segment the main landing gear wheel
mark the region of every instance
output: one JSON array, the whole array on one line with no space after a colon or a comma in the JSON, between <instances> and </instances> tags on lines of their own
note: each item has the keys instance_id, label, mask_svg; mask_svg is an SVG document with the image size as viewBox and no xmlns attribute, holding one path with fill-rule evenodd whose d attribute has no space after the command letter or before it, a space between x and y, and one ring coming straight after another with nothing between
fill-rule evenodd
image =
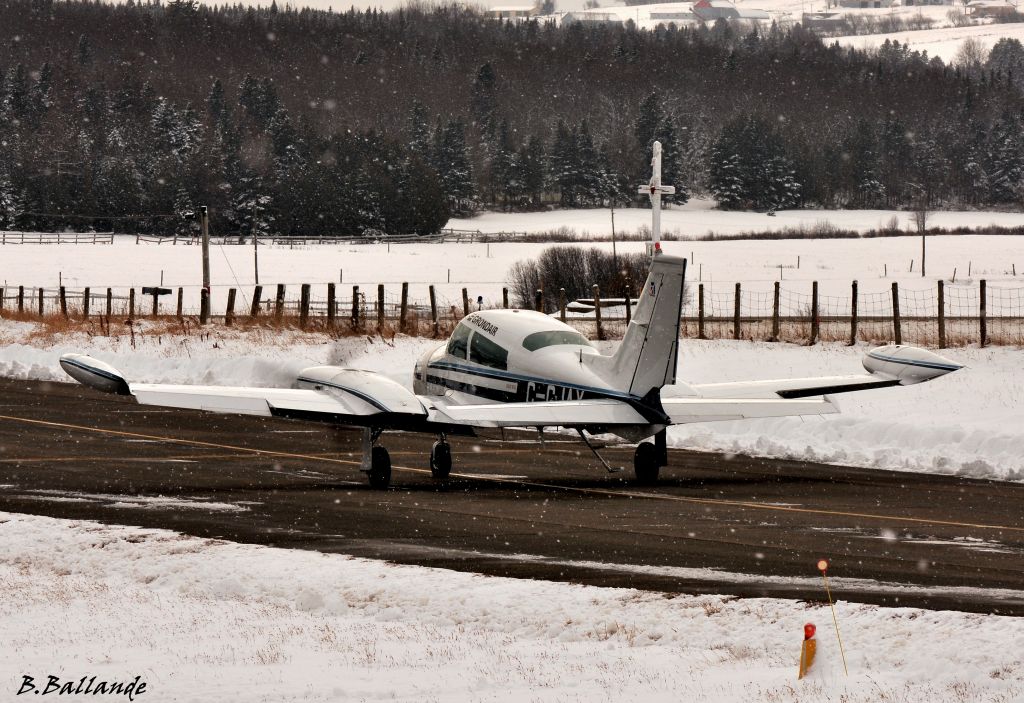
<instances>
[{"instance_id":1,"label":"main landing gear wheel","mask_svg":"<svg viewBox=\"0 0 1024 703\"><path fill-rule=\"evenodd\" d=\"M660 467L660 458L658 450L654 444L647 442L642 442L637 447L634 457L634 464L635 474L638 481L643 484L650 484L656 482L658 478Z\"/></svg>"},{"instance_id":2,"label":"main landing gear wheel","mask_svg":"<svg viewBox=\"0 0 1024 703\"><path fill-rule=\"evenodd\" d=\"M371 467L368 473L369 482L371 487L377 489L385 489L389 486L391 475L391 461L388 451L383 447L373 447L371 453Z\"/></svg>"},{"instance_id":3,"label":"main landing gear wheel","mask_svg":"<svg viewBox=\"0 0 1024 703\"><path fill-rule=\"evenodd\" d=\"M451 449L449 444L443 440L433 443L430 455L430 467L432 475L435 479L447 479L451 473L452 463Z\"/></svg>"}]
</instances>

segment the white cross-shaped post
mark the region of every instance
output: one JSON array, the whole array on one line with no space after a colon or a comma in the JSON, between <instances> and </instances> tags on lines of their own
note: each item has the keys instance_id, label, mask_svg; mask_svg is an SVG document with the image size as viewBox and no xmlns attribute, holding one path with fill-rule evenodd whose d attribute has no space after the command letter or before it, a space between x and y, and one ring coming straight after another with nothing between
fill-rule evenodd
<instances>
[{"instance_id":1,"label":"white cross-shaped post","mask_svg":"<svg viewBox=\"0 0 1024 703\"><path fill-rule=\"evenodd\" d=\"M651 254L656 255L661 253L660 213L661 209L661 198L662 194L672 195L676 192L674 187L670 185L662 185L661 180L662 162L662 144L658 141L654 141L652 150L653 154L651 163L652 169L652 176L648 184L639 186L638 193L650 195L652 210L652 229Z\"/></svg>"}]
</instances>

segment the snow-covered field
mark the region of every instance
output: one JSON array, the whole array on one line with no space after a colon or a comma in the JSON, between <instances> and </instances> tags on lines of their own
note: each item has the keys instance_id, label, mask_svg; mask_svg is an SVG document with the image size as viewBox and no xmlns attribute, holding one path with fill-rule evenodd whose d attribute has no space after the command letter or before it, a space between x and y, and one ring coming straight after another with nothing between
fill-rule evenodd
<instances>
[{"instance_id":1,"label":"snow-covered field","mask_svg":"<svg viewBox=\"0 0 1024 703\"><path fill-rule=\"evenodd\" d=\"M5 692L12 698L27 674L42 688L48 675L78 682L82 677L146 683L142 701L329 701L352 700L447 701L777 701L923 701L946 702L1017 701L1024 698L1024 619L843 603L841 574L832 582L849 675L845 676L827 605L779 599L735 599L718 596L666 596L649 592L508 579L189 537L174 532L0 513L0 585L0 639L6 644L0 672ZM796 680L803 626L807 621L818 625L818 654L808 679Z\"/></svg>"},{"instance_id":2,"label":"snow-covered field","mask_svg":"<svg viewBox=\"0 0 1024 703\"><path fill-rule=\"evenodd\" d=\"M953 60L964 41L969 38L977 40L989 51L1000 38L1012 38L1024 41L1024 23L1006 23L961 27L942 27L926 30L857 36L846 36L825 40L829 43L836 41L845 46L850 46L857 49L873 49L882 45L886 40L910 45L911 50L927 52L929 56L938 56L948 63Z\"/></svg>"},{"instance_id":3,"label":"snow-covered field","mask_svg":"<svg viewBox=\"0 0 1024 703\"><path fill-rule=\"evenodd\" d=\"M878 468L1024 481L1024 394L1013 380L1018 375L1024 352L1015 348L965 348L948 350L947 355L968 368L934 382L911 387L877 390L838 396L842 414L816 418L785 418L679 426L671 429L668 436L674 446ZM235 331L218 328L209 336L139 335L133 350L128 336L105 337L80 334L33 337L33 323L0 323L0 376L59 381L69 380L57 363L61 352L83 351L114 365L133 382L154 382L289 386L303 367L328 363L377 371L409 386L415 359L438 341L397 337L393 342L367 337L332 340L324 336L272 330ZM681 381L709 382L857 373L866 348L832 344L809 347L784 344L685 340L678 374Z\"/></svg>"},{"instance_id":4,"label":"snow-covered field","mask_svg":"<svg viewBox=\"0 0 1024 703\"><path fill-rule=\"evenodd\" d=\"M1016 269L1024 280L1024 236L935 236L928 239L928 279L920 278L920 239L916 237L828 240L730 241L665 242L665 251L690 258L689 278L729 292L738 280L750 291L769 291L776 280L807 294L812 280L820 281L822 295L847 296L851 280L858 279L862 294L887 292L894 280L911 289L934 291L936 278L951 279L955 269L958 283L980 278L1012 286ZM313 297L324 300L326 282L341 282L339 295L347 296L355 283L372 302L377 284L384 283L390 300L396 300L403 282L410 282L410 298L423 304L428 298L428 286L436 283L440 299L461 305L461 288L466 287L472 300L481 294L489 304L499 303L509 270L516 261L534 257L550 244L509 243L481 244L446 244L265 246L260 249L260 279L266 286L264 297L273 297L273 284L287 283L291 300L297 298L301 282L314 284ZM87 286L100 293L108 286L123 295L128 287L164 285L185 288L187 308L198 308L201 273L199 246L135 244L135 237L116 237L114 245L10 245L2 248L0 276L9 299L15 286L56 288L60 282L77 292ZM771 219L762 214L713 211L705 200L663 213L663 229L684 236L808 226L827 221L838 227L863 231L886 226L893 215L907 228L909 214L886 211L783 211ZM487 213L471 220L453 221L450 226L485 231L544 231L567 227L582 235L610 236L611 222L609 210L599 209L519 214ZM240 287L239 309L246 309L254 280L252 249L244 245L215 246L211 253L214 311L224 310L229 287ZM1024 213L945 212L934 215L936 226L1024 226ZM616 231L634 231L650 223L650 211L642 209L616 209ZM618 252L643 252L643 242L619 242ZM162 310L173 309L173 295L162 300ZM610 241L586 245L612 250Z\"/></svg>"}]
</instances>

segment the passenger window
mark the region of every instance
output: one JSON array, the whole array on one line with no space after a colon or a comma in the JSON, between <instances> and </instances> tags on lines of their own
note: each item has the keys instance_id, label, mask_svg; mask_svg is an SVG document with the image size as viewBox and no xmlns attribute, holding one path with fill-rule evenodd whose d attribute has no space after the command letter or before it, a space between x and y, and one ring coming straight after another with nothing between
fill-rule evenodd
<instances>
[{"instance_id":1,"label":"passenger window","mask_svg":"<svg viewBox=\"0 0 1024 703\"><path fill-rule=\"evenodd\" d=\"M541 348L558 345L566 345L585 346L592 347L592 344L587 339L577 332L568 330L551 330L533 333L525 337L523 344L524 348L530 351L535 351Z\"/></svg>"},{"instance_id":2,"label":"passenger window","mask_svg":"<svg viewBox=\"0 0 1024 703\"><path fill-rule=\"evenodd\" d=\"M465 325L460 323L456 328L449 341L447 349L448 354L460 359L466 359L467 355L468 342L471 332L470 328Z\"/></svg>"},{"instance_id":3,"label":"passenger window","mask_svg":"<svg viewBox=\"0 0 1024 703\"><path fill-rule=\"evenodd\" d=\"M478 363L493 368L503 370L507 370L507 361L508 351L488 338L480 332L476 332L473 336L470 345L470 361Z\"/></svg>"}]
</instances>

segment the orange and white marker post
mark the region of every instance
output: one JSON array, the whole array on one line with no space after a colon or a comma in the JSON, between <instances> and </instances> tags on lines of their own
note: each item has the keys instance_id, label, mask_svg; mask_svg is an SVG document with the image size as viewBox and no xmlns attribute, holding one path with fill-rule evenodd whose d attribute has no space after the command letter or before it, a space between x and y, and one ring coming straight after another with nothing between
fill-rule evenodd
<instances>
[{"instance_id":1,"label":"orange and white marker post","mask_svg":"<svg viewBox=\"0 0 1024 703\"><path fill-rule=\"evenodd\" d=\"M811 623L804 624L804 639L802 645L798 679L802 679L808 672L814 659L816 651L816 641L814 637L816 629L815 625Z\"/></svg>"},{"instance_id":2,"label":"orange and white marker post","mask_svg":"<svg viewBox=\"0 0 1024 703\"><path fill-rule=\"evenodd\" d=\"M821 571L825 588L831 609L836 633L844 666L844 672L848 677L848 671L845 658L845 654L839 631L834 605L831 596L826 573L829 565L827 559L820 559L817 564L817 568Z\"/></svg>"}]
</instances>

